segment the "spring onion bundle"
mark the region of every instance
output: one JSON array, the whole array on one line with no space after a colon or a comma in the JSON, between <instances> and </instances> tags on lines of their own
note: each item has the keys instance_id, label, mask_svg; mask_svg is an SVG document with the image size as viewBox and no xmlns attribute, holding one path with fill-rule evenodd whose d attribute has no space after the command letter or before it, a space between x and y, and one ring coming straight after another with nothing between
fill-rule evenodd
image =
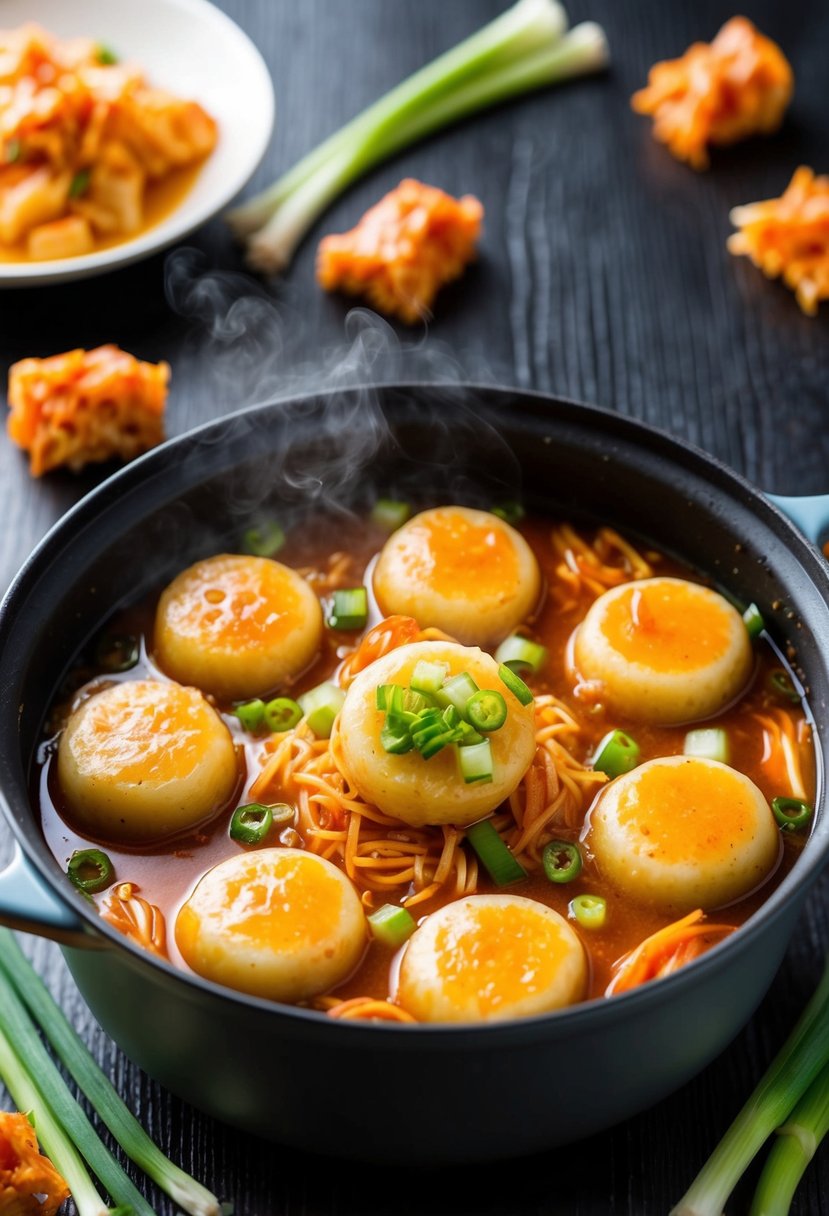
<instances>
[{"instance_id":1,"label":"spring onion bundle","mask_svg":"<svg viewBox=\"0 0 829 1216\"><path fill-rule=\"evenodd\" d=\"M127 1108L53 1000L8 930L0 928L0 1074L19 1109L34 1111L37 1134L48 1156L67 1181L79 1216L154 1216L151 1208L103 1145L80 1107L74 1099L41 1042L32 1020L37 1021L56 1053L126 1154L191 1216L219 1216L220 1206L215 1196L167 1159ZM83 1162L82 1157L119 1207L111 1211L99 1196Z\"/></svg>"},{"instance_id":2,"label":"spring onion bundle","mask_svg":"<svg viewBox=\"0 0 829 1216\"><path fill-rule=\"evenodd\" d=\"M519 0L514 6L476 33L408 78L322 143L263 192L231 212L227 218L237 236L246 240L251 267L270 274L286 268L298 245L317 218L342 191L375 164L451 123L511 97L605 67L608 60L606 39L601 27L588 21L568 30L566 13L557 0Z\"/></svg>"},{"instance_id":3,"label":"spring onion bundle","mask_svg":"<svg viewBox=\"0 0 829 1216\"><path fill-rule=\"evenodd\" d=\"M789 1209L789 1200L811 1154L829 1126L829 967L827 963L821 982L786 1042L685 1195L671 1212L671 1216L720 1216L732 1190L768 1137L776 1130L791 1144L779 1141L773 1148L760 1179L751 1212L753 1216L783 1216Z\"/></svg>"}]
</instances>

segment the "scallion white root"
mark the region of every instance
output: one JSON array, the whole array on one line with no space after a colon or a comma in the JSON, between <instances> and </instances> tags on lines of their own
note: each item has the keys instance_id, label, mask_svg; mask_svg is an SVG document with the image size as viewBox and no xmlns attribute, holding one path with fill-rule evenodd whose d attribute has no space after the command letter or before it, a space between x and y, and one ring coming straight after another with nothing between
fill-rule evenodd
<instances>
[{"instance_id":1,"label":"scallion white root","mask_svg":"<svg viewBox=\"0 0 829 1216\"><path fill-rule=\"evenodd\" d=\"M511 97L605 67L608 60L607 42L600 26L588 21L567 32L567 15L557 0L519 0L511 9L396 87L314 150L261 194L232 211L227 218L236 235L248 241L248 262L264 273L276 273L287 266L300 242L316 219L349 184L379 162L450 123Z\"/></svg>"},{"instance_id":2,"label":"scallion white root","mask_svg":"<svg viewBox=\"0 0 829 1216\"><path fill-rule=\"evenodd\" d=\"M670 1216L721 1216L725 1203L738 1181L768 1137L789 1118L795 1106L829 1062L829 963L819 985L789 1037L752 1094L682 1199L672 1210Z\"/></svg>"}]
</instances>

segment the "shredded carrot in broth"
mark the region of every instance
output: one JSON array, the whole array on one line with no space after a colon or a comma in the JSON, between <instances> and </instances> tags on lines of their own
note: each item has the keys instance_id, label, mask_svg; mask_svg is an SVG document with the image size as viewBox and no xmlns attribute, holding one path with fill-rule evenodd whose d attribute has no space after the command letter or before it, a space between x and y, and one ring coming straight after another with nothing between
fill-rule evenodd
<instances>
[{"instance_id":1,"label":"shredded carrot in broth","mask_svg":"<svg viewBox=\"0 0 829 1216\"><path fill-rule=\"evenodd\" d=\"M778 45L760 33L746 17L736 16L724 25L710 44L699 42L692 45L680 58L659 62L650 69L647 86L635 93L630 103L636 112L654 117L654 138L667 145L673 156L699 170L708 167L708 144L726 145L755 134L774 132L780 125L793 92L793 72Z\"/></svg>"},{"instance_id":2,"label":"shredded carrot in broth","mask_svg":"<svg viewBox=\"0 0 829 1216\"><path fill-rule=\"evenodd\" d=\"M802 770L801 749L809 742L810 728L801 714L796 723L790 714L781 709L770 708L767 713L753 715L755 721L761 726L763 735L763 754L761 763L777 787L795 799L805 800L807 796Z\"/></svg>"},{"instance_id":3,"label":"shredded carrot in broth","mask_svg":"<svg viewBox=\"0 0 829 1216\"><path fill-rule=\"evenodd\" d=\"M388 1001L369 997L358 997L343 1001L337 1001L330 998L324 998L316 1003L319 1008L328 1013L329 1017L342 1020L381 1021L404 1023L415 1023L416 1019L400 1007Z\"/></svg>"},{"instance_id":4,"label":"shredded carrot in broth","mask_svg":"<svg viewBox=\"0 0 829 1216\"><path fill-rule=\"evenodd\" d=\"M104 919L120 932L145 949L161 957L167 957L166 933L166 920L160 909L138 895L139 886L129 881L116 886L102 905L101 914Z\"/></svg>"},{"instance_id":5,"label":"shredded carrot in broth","mask_svg":"<svg viewBox=\"0 0 829 1216\"><path fill-rule=\"evenodd\" d=\"M614 976L606 990L605 996L618 995L657 978L663 978L699 956L716 941L734 932L735 926L724 924L706 924L703 910L697 909L681 919L659 930L647 938L634 950L622 958L617 964Z\"/></svg>"},{"instance_id":6,"label":"shredded carrot in broth","mask_svg":"<svg viewBox=\"0 0 829 1216\"><path fill-rule=\"evenodd\" d=\"M747 256L768 278L780 278L795 294L800 308L808 315L816 315L820 301L829 299L829 176L816 176L810 168L801 165L780 197L747 204L731 209L730 220L739 230L728 238L727 247L732 254Z\"/></svg>"},{"instance_id":7,"label":"shredded carrot in broth","mask_svg":"<svg viewBox=\"0 0 829 1216\"><path fill-rule=\"evenodd\" d=\"M653 565L613 529L605 527L599 530L592 546L570 524L562 524L551 530L551 541L554 552L561 558L554 572L560 586L551 588L551 592L561 608L571 608L579 597L586 594L596 598L612 587L634 579L650 578L653 574Z\"/></svg>"}]
</instances>

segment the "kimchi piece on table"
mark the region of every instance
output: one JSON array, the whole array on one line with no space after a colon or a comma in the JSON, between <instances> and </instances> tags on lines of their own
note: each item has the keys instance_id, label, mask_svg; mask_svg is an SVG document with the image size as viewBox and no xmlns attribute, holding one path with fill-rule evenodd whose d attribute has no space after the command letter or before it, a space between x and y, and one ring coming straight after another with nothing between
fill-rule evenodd
<instances>
[{"instance_id":1,"label":"kimchi piece on table","mask_svg":"<svg viewBox=\"0 0 829 1216\"><path fill-rule=\"evenodd\" d=\"M200 162L212 151L217 139L216 124L200 105L149 85L139 65L117 61L114 53L88 38L57 39L35 24L0 33L0 260L40 260L83 255L125 239L155 220L147 206L162 180Z\"/></svg>"},{"instance_id":2,"label":"kimchi piece on table","mask_svg":"<svg viewBox=\"0 0 829 1216\"><path fill-rule=\"evenodd\" d=\"M780 48L757 30L749 19L737 15L724 25L711 43L697 42L679 58L659 62L650 69L647 86L634 94L630 103L636 112L654 117L654 138L665 144L677 159L688 162L694 169L705 169L709 164L708 145L727 145L756 134L768 134L778 129L792 95L794 80L792 70Z\"/></svg>"},{"instance_id":3,"label":"kimchi piece on table","mask_svg":"<svg viewBox=\"0 0 829 1216\"><path fill-rule=\"evenodd\" d=\"M111 344L88 351L79 349L41 359L29 358L12 365L9 374L9 403L8 432L11 439L30 454L30 472L36 477L63 464L76 471L86 464L118 457L127 461L164 440L164 415L170 366L142 362Z\"/></svg>"},{"instance_id":4,"label":"kimchi piece on table","mask_svg":"<svg viewBox=\"0 0 829 1216\"><path fill-rule=\"evenodd\" d=\"M484 212L480 201L470 195L457 199L434 187L407 178L369 210L349 233L325 236L319 247L316 272L319 284L328 291L338 290L365 298L378 311L413 325L428 316L439 288L458 277L474 257Z\"/></svg>"}]
</instances>

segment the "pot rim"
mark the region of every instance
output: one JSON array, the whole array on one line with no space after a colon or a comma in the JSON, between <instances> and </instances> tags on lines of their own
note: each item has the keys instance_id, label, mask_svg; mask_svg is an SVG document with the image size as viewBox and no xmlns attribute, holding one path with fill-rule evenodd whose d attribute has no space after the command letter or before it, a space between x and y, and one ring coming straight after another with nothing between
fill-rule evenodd
<instances>
[{"instance_id":1,"label":"pot rim","mask_svg":"<svg viewBox=\"0 0 829 1216\"><path fill-rule=\"evenodd\" d=\"M823 772L829 746L815 730L817 767L816 823L802 855L770 897L762 903L739 930L672 975L608 999L600 996L550 1013L484 1024L419 1023L415 1026L383 1022L369 1024L332 1019L322 1012L259 998L220 985L149 954L131 942L73 896L19 828L4 793L0 789L0 807L25 858L69 912L76 913L92 944L125 950L132 964L182 984L194 999L202 997L265 1012L288 1023L297 1021L328 1027L324 1033L355 1040L363 1035L389 1046L406 1042L414 1035L451 1048L508 1042L511 1038L546 1037L555 1030L581 1032L609 1017L632 1020L649 1004L672 995L679 1000L685 987L702 979L704 973L723 970L736 944L749 944L766 925L786 915L805 898L829 858L829 820L824 807L826 793ZM746 498L761 521L787 533L796 561L829 610L829 564L780 508L746 478L717 457L659 427L613 410L551 393L500 384L425 380L352 385L334 390L320 389L243 407L175 436L116 471L84 496L56 521L25 561L0 602L0 655L7 621L26 600L40 576L41 566L63 537L95 526L110 506L167 474L175 453L196 446L205 436L290 406L321 401L333 394L348 397L369 392L381 400L388 395L454 393L481 397L489 410L508 409L513 402L573 410L583 418L592 418L641 447L655 440L670 450L669 456L680 465L691 460L719 496L714 474Z\"/></svg>"}]
</instances>

